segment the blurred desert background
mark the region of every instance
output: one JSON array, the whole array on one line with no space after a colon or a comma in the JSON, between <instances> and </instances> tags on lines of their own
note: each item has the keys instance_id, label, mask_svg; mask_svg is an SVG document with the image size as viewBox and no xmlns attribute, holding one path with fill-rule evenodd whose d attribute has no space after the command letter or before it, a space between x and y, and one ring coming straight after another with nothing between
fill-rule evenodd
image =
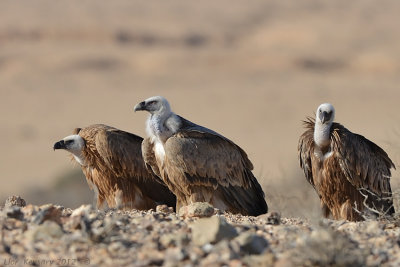
<instances>
[{"instance_id":1,"label":"blurred desert background","mask_svg":"<svg viewBox=\"0 0 400 267\"><path fill-rule=\"evenodd\" d=\"M78 165L71 162L66 152L51 149L55 142L72 133L74 128L101 122L143 136L146 113L133 113L133 106L148 97L163 94L170 102L173 110L189 120L217 131L234 141L247 152L255 167L254 171L263 187L270 210L279 211L285 216L320 217L319 202L315 193L304 177L297 160L297 141L303 131L301 120L313 115L319 104L330 101L336 107L336 120L355 132L360 133L386 150L398 167L400 162L400 2L396 1L243 1L80 1L40 1L30 2L2 1L0 11L0 154L1 174L0 201L13 194L22 195L29 203L42 204L51 202L73 208L93 201L93 194L89 189ZM393 173L392 186L395 191L400 189L400 176L397 170Z\"/></svg>"}]
</instances>

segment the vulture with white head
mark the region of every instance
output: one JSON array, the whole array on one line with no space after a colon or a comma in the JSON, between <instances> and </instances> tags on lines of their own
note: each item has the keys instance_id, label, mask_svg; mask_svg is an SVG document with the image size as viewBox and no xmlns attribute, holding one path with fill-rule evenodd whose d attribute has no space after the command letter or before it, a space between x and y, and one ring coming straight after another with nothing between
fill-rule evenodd
<instances>
[{"instance_id":1,"label":"vulture with white head","mask_svg":"<svg viewBox=\"0 0 400 267\"><path fill-rule=\"evenodd\" d=\"M222 211L255 216L266 213L268 209L263 190L252 172L253 166L246 153L237 145L225 137L211 130L193 123L172 112L168 102L164 97L154 96L136 105L134 111L142 110L150 113L146 125L146 129L148 137L144 139L142 146L143 157L148 167L164 181L169 188L177 196L177 209L195 202L207 202Z\"/></svg>"},{"instance_id":2,"label":"vulture with white head","mask_svg":"<svg viewBox=\"0 0 400 267\"><path fill-rule=\"evenodd\" d=\"M159 178L147 169L142 157L141 146L143 138L133 134L102 124L97 124L82 128L75 129L73 135L68 136L54 144L54 149L63 149L71 153L73 157L81 166L82 170L91 189L95 191L97 195L97 207L102 208L105 201L109 208L136 209L142 210L155 209L158 204L165 204L171 207L175 207L176 203L176 198Z\"/></svg>"},{"instance_id":3,"label":"vulture with white head","mask_svg":"<svg viewBox=\"0 0 400 267\"><path fill-rule=\"evenodd\" d=\"M390 185L391 169L396 167L383 149L361 135L353 133L340 124L334 122L335 110L331 104L325 103L318 107L315 120L308 118L304 123L306 130L300 137L298 146L300 165L308 181L315 189L320 199L325 218L332 215L334 219L344 219L352 221L358 221L367 218L371 215L378 216L394 214L391 186Z\"/></svg>"}]
</instances>

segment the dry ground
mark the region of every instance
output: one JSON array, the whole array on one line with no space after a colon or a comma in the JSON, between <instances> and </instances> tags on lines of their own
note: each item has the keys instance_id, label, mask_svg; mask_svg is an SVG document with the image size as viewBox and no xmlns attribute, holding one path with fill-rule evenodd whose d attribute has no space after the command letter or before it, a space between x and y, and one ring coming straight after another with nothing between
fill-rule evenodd
<instances>
[{"instance_id":1,"label":"dry ground","mask_svg":"<svg viewBox=\"0 0 400 267\"><path fill-rule=\"evenodd\" d=\"M0 264L11 266L138 266L229 266L233 267L250 266L274 266L278 267L299 266L400 266L399 219L386 219L363 222L356 222L321 220L317 223L311 223L307 220L289 218L280 218L277 213L269 213L256 217L217 213L210 218L183 217L169 211L167 207L158 206L156 210L142 211L96 211L89 204L73 210L50 204L39 206L29 205L20 208L14 197L12 202L6 203L5 207L0 207ZM216 211L210 206L203 203L196 203L191 206L197 215L210 216ZM190 212L179 215L194 215Z\"/></svg>"},{"instance_id":2,"label":"dry ground","mask_svg":"<svg viewBox=\"0 0 400 267\"><path fill-rule=\"evenodd\" d=\"M313 113L321 102L333 102L337 111L337 120L355 132L361 133L384 148L396 163L400 163L399 132L400 66L399 1L391 1L267 1L236 2L226 1L182 1L85 1L78 4L70 1L2 2L0 10L0 148L1 179L0 198L15 194L27 196L27 202L39 204L50 202L72 207L91 202L91 194L87 189L77 167L73 168L65 153L52 151L52 143L71 133L73 128L96 123L104 123L144 136L145 113L135 114L132 109L136 103L152 95L162 95L168 98L175 112L195 122L215 130L230 138L247 151L255 166L255 173L262 184L271 209L280 211L287 216L319 217L317 199L298 167L297 154L297 140L302 131L301 120ZM395 172L392 180L393 188L398 190L400 185L399 173Z\"/></svg>"}]
</instances>

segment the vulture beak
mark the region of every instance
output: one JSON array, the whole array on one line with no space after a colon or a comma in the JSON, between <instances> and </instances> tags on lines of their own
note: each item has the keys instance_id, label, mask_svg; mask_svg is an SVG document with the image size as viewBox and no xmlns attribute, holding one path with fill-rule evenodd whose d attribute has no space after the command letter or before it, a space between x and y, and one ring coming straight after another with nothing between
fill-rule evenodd
<instances>
[{"instance_id":1,"label":"vulture beak","mask_svg":"<svg viewBox=\"0 0 400 267\"><path fill-rule=\"evenodd\" d=\"M146 110L146 102L144 101L140 102L139 104L135 105L134 110L135 112L138 111Z\"/></svg>"},{"instance_id":2,"label":"vulture beak","mask_svg":"<svg viewBox=\"0 0 400 267\"><path fill-rule=\"evenodd\" d=\"M330 117L330 115L325 111L320 115L320 119L323 124L327 121L329 121Z\"/></svg>"},{"instance_id":3,"label":"vulture beak","mask_svg":"<svg viewBox=\"0 0 400 267\"><path fill-rule=\"evenodd\" d=\"M53 150L60 149L64 149L66 148L64 140L62 140L60 141L55 143L53 147Z\"/></svg>"}]
</instances>

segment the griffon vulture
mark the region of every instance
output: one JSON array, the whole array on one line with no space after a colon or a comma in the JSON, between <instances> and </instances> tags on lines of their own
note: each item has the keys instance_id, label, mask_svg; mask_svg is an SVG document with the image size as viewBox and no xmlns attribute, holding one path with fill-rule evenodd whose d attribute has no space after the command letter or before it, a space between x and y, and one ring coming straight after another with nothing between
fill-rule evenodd
<instances>
[{"instance_id":1,"label":"griffon vulture","mask_svg":"<svg viewBox=\"0 0 400 267\"><path fill-rule=\"evenodd\" d=\"M142 142L142 153L147 166L162 178L169 188L177 197L177 210L181 207L196 202L208 202L222 211L255 216L266 213L268 209L261 186L252 173L253 166L246 153L238 146L230 140L211 130L193 123L173 113L167 100L159 95L148 99L134 106L135 111L143 110L150 113L146 126L148 137Z\"/></svg>"},{"instance_id":2,"label":"griffon vulture","mask_svg":"<svg viewBox=\"0 0 400 267\"><path fill-rule=\"evenodd\" d=\"M83 128L79 128L75 129L73 134L54 144L54 149L63 149L70 152L75 160L81 165L82 170L91 189L96 191L97 197L97 207L102 207L105 200L110 208L137 209L145 210L155 208L157 204L165 204L169 206L175 207L176 203L176 198L158 177L146 169L142 156L141 148L142 138L133 134L108 126L101 124L96 124Z\"/></svg>"},{"instance_id":3,"label":"griffon vulture","mask_svg":"<svg viewBox=\"0 0 400 267\"><path fill-rule=\"evenodd\" d=\"M306 130L300 137L298 146L300 165L304 172L307 180L315 189L320 198L322 208L325 217L332 215L334 219L344 219L352 221L364 220L370 214L390 215L394 213L390 181L391 173L390 169L395 166L384 150L361 135L353 133L340 124L334 122L335 110L331 104L324 103L318 107L315 120L308 118L304 123Z\"/></svg>"}]
</instances>

